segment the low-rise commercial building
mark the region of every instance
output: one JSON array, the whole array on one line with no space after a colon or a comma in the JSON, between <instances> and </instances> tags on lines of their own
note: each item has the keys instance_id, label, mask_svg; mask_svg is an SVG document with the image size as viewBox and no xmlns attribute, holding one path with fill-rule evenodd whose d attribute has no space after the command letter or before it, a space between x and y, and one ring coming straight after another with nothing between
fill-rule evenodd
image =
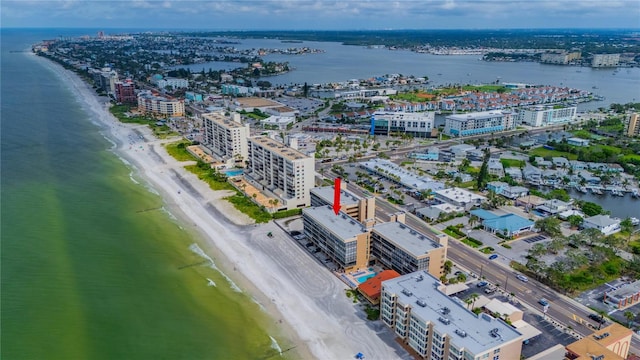
<instances>
[{"instance_id":1,"label":"low-rise commercial building","mask_svg":"<svg viewBox=\"0 0 640 360\"><path fill-rule=\"evenodd\" d=\"M635 282L628 284L623 285L614 290L609 292L605 292L604 298L604 302L611 305L616 307L618 309L623 309L627 308L636 304L640 301L640 280L636 280Z\"/></svg>"},{"instance_id":2,"label":"low-rise commercial building","mask_svg":"<svg viewBox=\"0 0 640 360\"><path fill-rule=\"evenodd\" d=\"M486 197L482 196L461 188L448 188L446 189L436 190L434 193L435 198L440 201L462 207L468 210L475 206L479 206L486 201Z\"/></svg>"},{"instance_id":3,"label":"low-rise commercial building","mask_svg":"<svg viewBox=\"0 0 640 360\"><path fill-rule=\"evenodd\" d=\"M493 233L498 233L507 237L515 237L532 229L535 223L532 221L519 216L515 214L510 214L498 215L482 209L471 210L471 215L475 216L482 220L482 224L485 229Z\"/></svg>"},{"instance_id":4,"label":"low-rise commercial building","mask_svg":"<svg viewBox=\"0 0 640 360\"><path fill-rule=\"evenodd\" d=\"M488 359L501 360L520 360L523 338L521 334L503 321L484 313L477 315L470 311L462 304L454 300L438 290L440 282L426 271L420 271L382 282L381 307L381 320L393 330L396 336L423 359L476 360Z\"/></svg>"}]
</instances>

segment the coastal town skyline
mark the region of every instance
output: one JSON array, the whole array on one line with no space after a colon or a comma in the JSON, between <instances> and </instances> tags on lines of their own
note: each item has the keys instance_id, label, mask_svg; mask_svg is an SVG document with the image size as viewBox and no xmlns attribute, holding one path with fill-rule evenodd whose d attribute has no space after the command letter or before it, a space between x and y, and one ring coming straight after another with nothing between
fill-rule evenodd
<instances>
[{"instance_id":1,"label":"coastal town skyline","mask_svg":"<svg viewBox=\"0 0 640 360\"><path fill-rule=\"evenodd\" d=\"M361 0L340 2L324 0L316 1L218 1L214 2L194 1L99 1L74 1L51 0L47 1L3 1L1 5L2 28L86 27L160 29L238 30L380 30L415 29L472 29L587 28L599 29L616 28L640 28L640 3L628 0L610 1L604 7L601 2L592 0L576 1L502 1L494 0L472 1L464 0L398 1L394 2Z\"/></svg>"}]
</instances>

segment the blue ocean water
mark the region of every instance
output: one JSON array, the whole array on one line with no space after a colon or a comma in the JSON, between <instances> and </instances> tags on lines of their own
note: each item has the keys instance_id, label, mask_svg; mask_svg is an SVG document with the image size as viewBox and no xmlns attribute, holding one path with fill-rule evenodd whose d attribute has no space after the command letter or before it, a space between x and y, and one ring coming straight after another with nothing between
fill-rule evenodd
<instances>
[{"instance_id":1,"label":"blue ocean water","mask_svg":"<svg viewBox=\"0 0 640 360\"><path fill-rule=\"evenodd\" d=\"M4 359L241 359L278 358L268 331L269 320L247 294L234 291L224 276L197 252L198 238L184 230L163 208L163 200L143 184L132 181L130 169L110 149L111 145L91 121L90 115L45 60L24 51L31 43L61 35L79 35L84 31L12 30L3 29L1 62L1 252L0 357Z\"/></svg>"}]
</instances>

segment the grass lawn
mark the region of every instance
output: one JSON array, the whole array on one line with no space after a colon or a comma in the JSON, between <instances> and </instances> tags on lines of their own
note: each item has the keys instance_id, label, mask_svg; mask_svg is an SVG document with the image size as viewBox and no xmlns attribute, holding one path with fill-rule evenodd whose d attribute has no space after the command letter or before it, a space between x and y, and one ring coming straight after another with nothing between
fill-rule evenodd
<instances>
[{"instance_id":1,"label":"grass lawn","mask_svg":"<svg viewBox=\"0 0 640 360\"><path fill-rule=\"evenodd\" d=\"M236 193L235 195L223 198L233 204L236 209L247 215L256 221L256 223L264 223L269 222L272 218L271 214L266 211L241 193Z\"/></svg>"},{"instance_id":2,"label":"grass lawn","mask_svg":"<svg viewBox=\"0 0 640 360\"><path fill-rule=\"evenodd\" d=\"M513 167L518 168L524 167L526 161L514 159L500 159L500 161L505 168Z\"/></svg>"},{"instance_id":3,"label":"grass lawn","mask_svg":"<svg viewBox=\"0 0 640 360\"><path fill-rule=\"evenodd\" d=\"M571 132L574 136L579 138L586 139L591 139L592 137L591 133L589 131L580 129L582 130L576 130Z\"/></svg>"},{"instance_id":4,"label":"grass lawn","mask_svg":"<svg viewBox=\"0 0 640 360\"><path fill-rule=\"evenodd\" d=\"M460 239L461 237L461 236L452 231L448 229L444 229L443 232L452 237L456 239ZM463 241L464 243L464 240Z\"/></svg>"},{"instance_id":5,"label":"grass lawn","mask_svg":"<svg viewBox=\"0 0 640 360\"><path fill-rule=\"evenodd\" d=\"M619 147L604 145L597 144L599 145L593 145L589 147L589 150L593 152L599 152L605 149L606 149L615 154L619 154L621 153L621 149Z\"/></svg>"},{"instance_id":6,"label":"grass lawn","mask_svg":"<svg viewBox=\"0 0 640 360\"><path fill-rule=\"evenodd\" d=\"M168 153L178 161L195 161L200 160L197 158L187 151L186 147L192 144L191 142L186 140L182 140L177 142L171 143L164 145Z\"/></svg>"},{"instance_id":7,"label":"grass lawn","mask_svg":"<svg viewBox=\"0 0 640 360\"><path fill-rule=\"evenodd\" d=\"M625 161L632 161L630 160L640 161L640 155L636 154L628 154L626 155L625 155L621 158Z\"/></svg>"},{"instance_id":8,"label":"grass lawn","mask_svg":"<svg viewBox=\"0 0 640 360\"><path fill-rule=\"evenodd\" d=\"M481 242L477 240L475 242L469 239L470 238L466 238L461 240L463 243L473 248L477 248L481 246L482 246L482 242Z\"/></svg>"},{"instance_id":9,"label":"grass lawn","mask_svg":"<svg viewBox=\"0 0 640 360\"><path fill-rule=\"evenodd\" d=\"M570 160L577 160L578 156L577 154L573 154L565 152L554 150L546 149L542 147L541 147L529 150L528 154L540 157L564 157Z\"/></svg>"},{"instance_id":10,"label":"grass lawn","mask_svg":"<svg viewBox=\"0 0 640 360\"><path fill-rule=\"evenodd\" d=\"M185 169L197 175L199 179L205 181L209 186L213 190L230 190L237 191L231 184L225 181L224 182L215 180L216 179L211 178L210 174L210 170L200 168L196 165L185 166Z\"/></svg>"},{"instance_id":11,"label":"grass lawn","mask_svg":"<svg viewBox=\"0 0 640 360\"><path fill-rule=\"evenodd\" d=\"M489 246L488 246L478 250L481 252L485 254L490 254L494 252L495 250L495 249Z\"/></svg>"}]
</instances>

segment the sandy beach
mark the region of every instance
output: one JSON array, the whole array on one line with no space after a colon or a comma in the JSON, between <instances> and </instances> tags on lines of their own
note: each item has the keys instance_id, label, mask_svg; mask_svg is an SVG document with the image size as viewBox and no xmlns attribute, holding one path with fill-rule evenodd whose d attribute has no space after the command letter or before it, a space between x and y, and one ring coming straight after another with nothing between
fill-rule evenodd
<instances>
[{"instance_id":1,"label":"sandy beach","mask_svg":"<svg viewBox=\"0 0 640 360\"><path fill-rule=\"evenodd\" d=\"M42 59L64 81L90 115L90 119L104 131L104 135L114 143L113 151L131 166L135 174L163 197L166 209L190 232L197 232L202 240L200 247L230 279L230 286L237 286L260 304L274 321L273 327L291 343L278 344L283 349L294 347L297 354L305 359L353 359L356 353L361 352L369 359L412 359L395 341L391 332L379 321L373 322L367 321L364 313L344 295L346 286L304 250L273 222L257 226L247 217L222 198L228 195L228 191L213 191L195 176L184 169L188 163L180 162L169 156L162 145L179 139L157 140L146 126L121 123L108 112L106 99L98 97L93 90L75 74L54 63ZM274 233L273 238L265 235L270 231Z\"/></svg>"}]
</instances>

